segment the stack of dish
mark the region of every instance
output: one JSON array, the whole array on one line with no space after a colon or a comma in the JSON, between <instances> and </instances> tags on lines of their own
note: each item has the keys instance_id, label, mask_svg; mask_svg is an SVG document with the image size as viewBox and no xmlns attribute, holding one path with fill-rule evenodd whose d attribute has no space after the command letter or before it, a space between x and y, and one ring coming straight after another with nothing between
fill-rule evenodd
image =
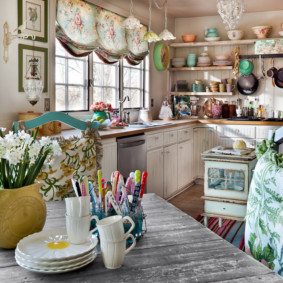
<instances>
[{"instance_id":1,"label":"stack of dish","mask_svg":"<svg viewBox=\"0 0 283 283\"><path fill-rule=\"evenodd\" d=\"M44 231L27 236L19 242L15 251L15 258L17 263L22 267L30 271L41 273L63 273L78 269L92 262L97 257L97 250L96 248L98 241L96 236L90 236L86 243L78 245L73 244L68 241L66 230L54 230L50 231Z\"/></svg>"},{"instance_id":2,"label":"stack of dish","mask_svg":"<svg viewBox=\"0 0 283 283\"><path fill-rule=\"evenodd\" d=\"M184 67L186 64L186 59L184 58L173 58L172 61L172 66L175 67Z\"/></svg>"},{"instance_id":3,"label":"stack of dish","mask_svg":"<svg viewBox=\"0 0 283 283\"><path fill-rule=\"evenodd\" d=\"M218 66L231 66L233 63L229 55L217 55L219 56L215 56L215 60L216 59L213 63L213 65Z\"/></svg>"},{"instance_id":4,"label":"stack of dish","mask_svg":"<svg viewBox=\"0 0 283 283\"><path fill-rule=\"evenodd\" d=\"M197 66L202 67L212 66L211 65L211 60L209 56L208 57L208 53L201 53L199 57L198 58Z\"/></svg>"},{"instance_id":5,"label":"stack of dish","mask_svg":"<svg viewBox=\"0 0 283 283\"><path fill-rule=\"evenodd\" d=\"M211 91L214 92L219 92L219 85L220 83L216 81L212 81L210 84Z\"/></svg>"}]
</instances>

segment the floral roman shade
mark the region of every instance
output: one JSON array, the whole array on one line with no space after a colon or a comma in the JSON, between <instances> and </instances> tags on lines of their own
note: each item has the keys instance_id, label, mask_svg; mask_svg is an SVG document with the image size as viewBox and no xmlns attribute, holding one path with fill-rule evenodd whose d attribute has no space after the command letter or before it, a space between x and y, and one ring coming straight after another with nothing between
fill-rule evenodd
<instances>
[{"instance_id":1,"label":"floral roman shade","mask_svg":"<svg viewBox=\"0 0 283 283\"><path fill-rule=\"evenodd\" d=\"M57 17L56 36L66 50L71 54L78 57L87 55L94 51L105 63L116 63L120 58L125 57L129 63L135 65L140 63L148 53L148 44L141 41L144 35L147 31L147 27L143 26L138 29L130 30L123 28L121 24L125 18L121 16L87 2L80 0L57 0Z\"/></svg>"}]
</instances>

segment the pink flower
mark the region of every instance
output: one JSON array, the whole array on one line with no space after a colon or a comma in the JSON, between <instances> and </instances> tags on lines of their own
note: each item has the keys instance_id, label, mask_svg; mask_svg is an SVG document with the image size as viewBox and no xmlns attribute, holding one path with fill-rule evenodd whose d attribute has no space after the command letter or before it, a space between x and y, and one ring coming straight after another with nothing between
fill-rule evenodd
<instances>
[{"instance_id":1,"label":"pink flower","mask_svg":"<svg viewBox=\"0 0 283 283\"><path fill-rule=\"evenodd\" d=\"M78 26L82 25L81 24L81 18L79 14L77 13L75 13L74 20L75 24Z\"/></svg>"},{"instance_id":2,"label":"pink flower","mask_svg":"<svg viewBox=\"0 0 283 283\"><path fill-rule=\"evenodd\" d=\"M109 33L111 37L114 36L114 28L112 24L110 24L109 31Z\"/></svg>"}]
</instances>

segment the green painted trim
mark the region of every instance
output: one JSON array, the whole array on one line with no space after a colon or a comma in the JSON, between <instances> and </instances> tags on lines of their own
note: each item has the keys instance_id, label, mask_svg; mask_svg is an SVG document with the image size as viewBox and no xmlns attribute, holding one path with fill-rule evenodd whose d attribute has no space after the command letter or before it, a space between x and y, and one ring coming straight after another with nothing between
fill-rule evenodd
<instances>
[{"instance_id":1,"label":"green painted trim","mask_svg":"<svg viewBox=\"0 0 283 283\"><path fill-rule=\"evenodd\" d=\"M25 121L25 126L26 130L29 130L40 126L49 122L55 121L59 121L68 125L74 128L84 131L87 129L87 122L79 120L62 112L58 112L54 111L56 112L49 112L31 120ZM98 130L98 123L100 122L92 122L91 124L91 128ZM14 122L13 124L13 128L16 133L18 132L18 122Z\"/></svg>"},{"instance_id":2,"label":"green painted trim","mask_svg":"<svg viewBox=\"0 0 283 283\"><path fill-rule=\"evenodd\" d=\"M48 49L46 48L38 47L34 47L30 45L27 45L19 44L18 57L19 55L19 82L18 91L20 92L24 92L23 83L23 51L24 49L28 50L32 50L44 53L44 87L43 91L44 93L48 92Z\"/></svg>"},{"instance_id":3,"label":"green painted trim","mask_svg":"<svg viewBox=\"0 0 283 283\"><path fill-rule=\"evenodd\" d=\"M36 37L35 40L41 42L48 42L48 0L41 0L44 1L44 37ZM23 0L18 0L18 26L19 26L23 24L23 18L22 14L23 8ZM30 37L27 39L32 40ZM21 33L20 30L19 33ZM33 0L29 0L31 1Z\"/></svg>"}]
</instances>

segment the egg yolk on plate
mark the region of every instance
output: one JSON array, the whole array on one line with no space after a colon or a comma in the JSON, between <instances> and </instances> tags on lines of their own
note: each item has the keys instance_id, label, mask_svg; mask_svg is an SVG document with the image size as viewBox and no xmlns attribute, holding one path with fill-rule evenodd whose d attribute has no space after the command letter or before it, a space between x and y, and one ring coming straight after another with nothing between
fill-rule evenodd
<instances>
[{"instance_id":1,"label":"egg yolk on plate","mask_svg":"<svg viewBox=\"0 0 283 283\"><path fill-rule=\"evenodd\" d=\"M50 249L63 249L67 248L70 244L69 242L63 241L53 241L55 242L51 242L46 245L47 248Z\"/></svg>"}]
</instances>

